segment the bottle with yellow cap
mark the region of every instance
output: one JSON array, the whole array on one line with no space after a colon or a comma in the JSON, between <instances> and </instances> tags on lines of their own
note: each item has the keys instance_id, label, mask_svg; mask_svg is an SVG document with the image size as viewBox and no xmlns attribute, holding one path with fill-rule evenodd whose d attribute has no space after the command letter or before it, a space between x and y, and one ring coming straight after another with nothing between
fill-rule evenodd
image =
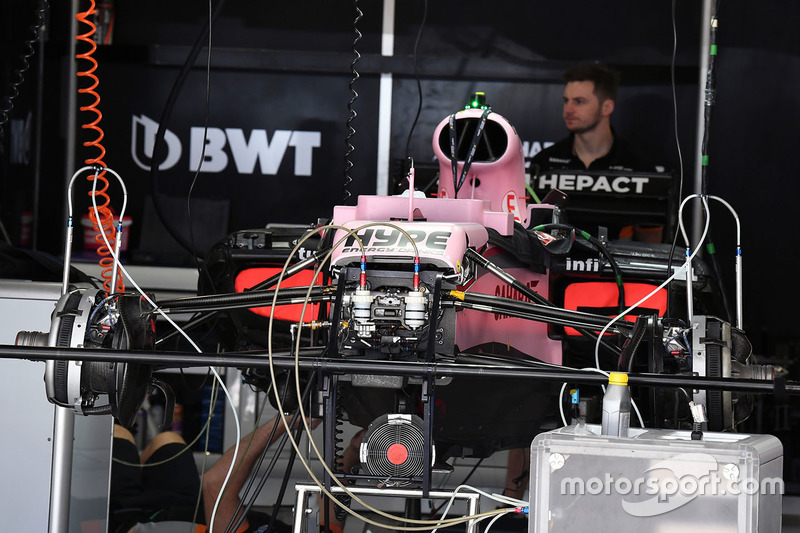
<instances>
[{"instance_id":1,"label":"bottle with yellow cap","mask_svg":"<svg viewBox=\"0 0 800 533\"><path fill-rule=\"evenodd\" d=\"M612 436L627 437L630 425L631 397L630 389L628 385L628 375L624 373L617 373L613 372L609 374L609 381L603 399L602 423L601 427L602 434Z\"/></svg>"}]
</instances>

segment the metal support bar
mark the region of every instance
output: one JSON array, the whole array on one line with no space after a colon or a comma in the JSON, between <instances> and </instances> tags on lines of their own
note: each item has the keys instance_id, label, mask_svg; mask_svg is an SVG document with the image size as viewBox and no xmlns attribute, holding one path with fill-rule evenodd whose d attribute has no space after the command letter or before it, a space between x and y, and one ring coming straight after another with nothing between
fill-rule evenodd
<instances>
[{"instance_id":1,"label":"metal support bar","mask_svg":"<svg viewBox=\"0 0 800 533\"><path fill-rule=\"evenodd\" d=\"M431 487L431 474L433 467L433 415L435 378L429 373L423 381L421 393L421 399L423 406L423 462L422 487L423 497L427 498Z\"/></svg>"},{"instance_id":2,"label":"metal support bar","mask_svg":"<svg viewBox=\"0 0 800 533\"><path fill-rule=\"evenodd\" d=\"M72 476L72 463L74 432L74 412L70 410L56 407L53 434L53 449L51 473L50 502L50 512L48 529L49 533L67 533L69 529L70 497L70 491Z\"/></svg>"},{"instance_id":3,"label":"metal support bar","mask_svg":"<svg viewBox=\"0 0 800 533\"><path fill-rule=\"evenodd\" d=\"M391 124L393 88L393 77L391 72L382 72L380 77L378 132L378 139L376 183L376 190L378 195L387 195L389 191ZM395 15L395 0L383 0L383 20L381 50L381 56L390 57L394 55Z\"/></svg>"},{"instance_id":4,"label":"metal support bar","mask_svg":"<svg viewBox=\"0 0 800 533\"><path fill-rule=\"evenodd\" d=\"M321 374L323 382L323 388L322 392L324 400L324 409L323 416L324 432L326 436L324 446L324 458L325 462L335 473L336 451L335 446L337 439L336 429L337 421L336 413L337 407L337 398L338 376L327 374ZM326 488L330 489L332 479L326 470L323 477L323 482Z\"/></svg>"},{"instance_id":5,"label":"metal support bar","mask_svg":"<svg viewBox=\"0 0 800 533\"><path fill-rule=\"evenodd\" d=\"M705 126L705 113L706 89L705 85L709 68L709 53L711 37L711 23L714 0L702 0L701 29L701 40L699 54L700 67L698 74L698 97L697 120L696 158L692 186L688 193L700 194L702 190L703 157L702 148ZM698 242L702 232L702 213L701 204L693 207L690 239L699 246L703 244Z\"/></svg>"},{"instance_id":6,"label":"metal support bar","mask_svg":"<svg viewBox=\"0 0 800 533\"><path fill-rule=\"evenodd\" d=\"M524 365L482 365L458 363L445 363L391 362L376 360L350 360L339 358L321 358L323 349L302 351L308 355L297 361L283 352L273 354L272 362L276 368L294 368L296 364L301 370L315 370L334 374L363 373L373 375L422 376L431 370L436 377L478 376L534 379L551 382L568 382L600 385L607 383L608 378L602 374L565 367L552 367L542 368ZM0 345L0 358L26 359L39 361L52 360L135 362L155 365L161 368L172 368L202 366L241 367L265 368L269 366L268 352L250 352L246 354L199 354L167 352L141 352L68 348L29 347ZM652 386L698 388L760 393L774 393L778 381L751 379L725 378L706 378L694 376L641 374L629 374L629 384L635 386ZM785 381L779 392L789 394L800 394L800 381Z\"/></svg>"},{"instance_id":7,"label":"metal support bar","mask_svg":"<svg viewBox=\"0 0 800 533\"><path fill-rule=\"evenodd\" d=\"M428 340L426 350L426 356L425 360L430 363L434 362L435 358L435 349L436 333L438 326L438 320L441 303L442 273L437 273L435 280L431 309L429 313L429 323Z\"/></svg>"}]
</instances>

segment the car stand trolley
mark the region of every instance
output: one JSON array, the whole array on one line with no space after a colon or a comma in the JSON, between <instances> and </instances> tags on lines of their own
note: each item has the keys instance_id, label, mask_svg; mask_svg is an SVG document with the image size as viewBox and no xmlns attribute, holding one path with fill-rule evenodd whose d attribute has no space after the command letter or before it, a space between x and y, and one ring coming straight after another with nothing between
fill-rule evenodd
<instances>
[{"instance_id":1,"label":"car stand trolley","mask_svg":"<svg viewBox=\"0 0 800 533\"><path fill-rule=\"evenodd\" d=\"M442 490L432 490L426 494L420 489L387 488L367 487L349 487L349 491L356 495L411 498L450 499L454 495L454 491ZM305 520L312 511L308 504L308 496L314 493L319 494L321 491L320 487L314 484L296 484L296 500L294 510L293 533L303 533L303 524ZM455 494L455 499L466 500L468 513L471 516L479 513L480 501L480 495L476 493L468 493L460 492ZM466 533L478 533L478 524L476 520L470 520L466 525ZM329 490L335 495L345 493L341 487L335 486Z\"/></svg>"}]
</instances>

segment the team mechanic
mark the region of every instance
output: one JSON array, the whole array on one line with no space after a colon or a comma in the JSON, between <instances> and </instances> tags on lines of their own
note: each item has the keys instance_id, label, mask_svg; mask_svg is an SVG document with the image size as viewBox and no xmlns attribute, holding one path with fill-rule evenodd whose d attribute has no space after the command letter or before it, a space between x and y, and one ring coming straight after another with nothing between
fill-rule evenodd
<instances>
[{"instance_id":1,"label":"team mechanic","mask_svg":"<svg viewBox=\"0 0 800 533\"><path fill-rule=\"evenodd\" d=\"M563 78L566 84L563 95L563 117L569 136L537 154L532 160L531 169L532 176L551 170L571 169L584 170L655 171L655 165L651 164L624 140L615 135L610 123L610 118L614 110L619 82L618 73L603 66L589 64L578 66L565 72Z\"/></svg>"}]
</instances>

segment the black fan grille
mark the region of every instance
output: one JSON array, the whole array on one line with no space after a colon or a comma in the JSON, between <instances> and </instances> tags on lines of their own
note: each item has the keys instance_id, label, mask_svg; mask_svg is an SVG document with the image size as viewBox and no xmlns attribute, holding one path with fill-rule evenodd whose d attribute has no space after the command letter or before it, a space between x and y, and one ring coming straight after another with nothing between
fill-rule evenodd
<instances>
[{"instance_id":1,"label":"black fan grille","mask_svg":"<svg viewBox=\"0 0 800 533\"><path fill-rule=\"evenodd\" d=\"M362 443L362 465L370 475L392 477L413 477L422 475L424 464L424 438L421 421L417 416L410 417L401 415L384 415L372 423Z\"/></svg>"}]
</instances>

